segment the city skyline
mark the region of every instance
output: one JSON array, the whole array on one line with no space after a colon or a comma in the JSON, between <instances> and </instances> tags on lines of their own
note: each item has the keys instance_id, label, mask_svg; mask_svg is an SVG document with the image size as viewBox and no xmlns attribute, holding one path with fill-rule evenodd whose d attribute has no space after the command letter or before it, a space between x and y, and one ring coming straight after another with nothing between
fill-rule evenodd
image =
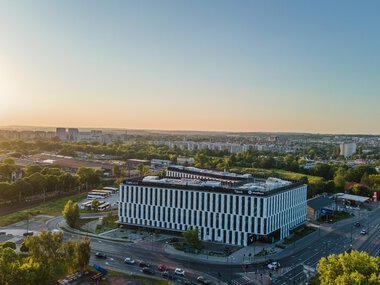
<instances>
[{"instance_id":1,"label":"city skyline","mask_svg":"<svg viewBox=\"0 0 380 285\"><path fill-rule=\"evenodd\" d=\"M203 2L179 3L174 1L146 2L115 2L111 5L100 1L80 2L21 1L16 3L10 1L0 3L0 33L3 39L0 46L0 125L61 126L84 128L110 128L160 130L186 130L252 132L290 132L356 134L380 134L378 107L380 103L377 66L380 62L377 51L380 41L377 13L380 4L373 2L337 1L333 3L307 3L300 1L269 3L264 1L232 3L211 1Z\"/></svg>"}]
</instances>

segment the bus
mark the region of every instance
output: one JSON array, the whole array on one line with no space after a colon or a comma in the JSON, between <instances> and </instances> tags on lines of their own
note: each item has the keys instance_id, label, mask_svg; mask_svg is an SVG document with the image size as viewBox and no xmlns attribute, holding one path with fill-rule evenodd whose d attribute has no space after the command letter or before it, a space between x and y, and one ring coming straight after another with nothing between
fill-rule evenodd
<instances>
[{"instance_id":1,"label":"bus","mask_svg":"<svg viewBox=\"0 0 380 285\"><path fill-rule=\"evenodd\" d=\"M111 193L115 193L120 189L113 187L103 187L103 190L108 190L113 192Z\"/></svg>"},{"instance_id":2,"label":"bus","mask_svg":"<svg viewBox=\"0 0 380 285\"><path fill-rule=\"evenodd\" d=\"M91 192L98 193L102 193L106 195L107 195L107 197L112 195L113 194L111 190L91 190Z\"/></svg>"},{"instance_id":3,"label":"bus","mask_svg":"<svg viewBox=\"0 0 380 285\"><path fill-rule=\"evenodd\" d=\"M103 199L108 197L110 195L107 193L102 193L91 191L93 192L89 192L87 196L87 199Z\"/></svg>"},{"instance_id":4,"label":"bus","mask_svg":"<svg viewBox=\"0 0 380 285\"><path fill-rule=\"evenodd\" d=\"M94 200L90 200L90 201L85 202L80 205L80 208L83 209L90 209L92 204L92 201Z\"/></svg>"},{"instance_id":5,"label":"bus","mask_svg":"<svg viewBox=\"0 0 380 285\"><path fill-rule=\"evenodd\" d=\"M98 206L98 210L101 211L105 211L111 209L111 204L109 202L105 202L107 203L104 203Z\"/></svg>"}]
</instances>

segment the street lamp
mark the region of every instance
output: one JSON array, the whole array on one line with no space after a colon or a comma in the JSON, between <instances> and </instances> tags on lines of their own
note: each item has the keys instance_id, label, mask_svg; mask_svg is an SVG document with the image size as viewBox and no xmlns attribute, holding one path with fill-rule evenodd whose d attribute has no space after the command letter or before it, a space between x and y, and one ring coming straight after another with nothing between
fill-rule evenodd
<instances>
[{"instance_id":1,"label":"street lamp","mask_svg":"<svg viewBox=\"0 0 380 285\"><path fill-rule=\"evenodd\" d=\"M228 257L230 258L230 284L232 284L232 263L235 258L232 256Z\"/></svg>"}]
</instances>

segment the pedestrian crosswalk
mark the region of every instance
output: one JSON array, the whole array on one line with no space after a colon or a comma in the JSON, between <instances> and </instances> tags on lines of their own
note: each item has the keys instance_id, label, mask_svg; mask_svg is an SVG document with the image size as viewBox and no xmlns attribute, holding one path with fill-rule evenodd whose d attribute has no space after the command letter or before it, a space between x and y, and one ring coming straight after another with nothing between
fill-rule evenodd
<instances>
[{"instance_id":1,"label":"pedestrian crosswalk","mask_svg":"<svg viewBox=\"0 0 380 285\"><path fill-rule=\"evenodd\" d=\"M253 282L249 277L245 276L242 277L234 280L232 280L231 284L234 285L245 285L253 283Z\"/></svg>"}]
</instances>

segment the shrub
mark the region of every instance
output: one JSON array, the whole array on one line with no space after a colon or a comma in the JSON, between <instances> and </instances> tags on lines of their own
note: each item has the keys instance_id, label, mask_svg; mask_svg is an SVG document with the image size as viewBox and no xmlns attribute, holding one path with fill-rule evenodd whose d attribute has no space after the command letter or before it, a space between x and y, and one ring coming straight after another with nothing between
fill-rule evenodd
<instances>
[{"instance_id":1,"label":"shrub","mask_svg":"<svg viewBox=\"0 0 380 285\"><path fill-rule=\"evenodd\" d=\"M3 248L11 248L15 250L16 249L16 245L15 243L10 241L7 241L1 244L2 249Z\"/></svg>"}]
</instances>

